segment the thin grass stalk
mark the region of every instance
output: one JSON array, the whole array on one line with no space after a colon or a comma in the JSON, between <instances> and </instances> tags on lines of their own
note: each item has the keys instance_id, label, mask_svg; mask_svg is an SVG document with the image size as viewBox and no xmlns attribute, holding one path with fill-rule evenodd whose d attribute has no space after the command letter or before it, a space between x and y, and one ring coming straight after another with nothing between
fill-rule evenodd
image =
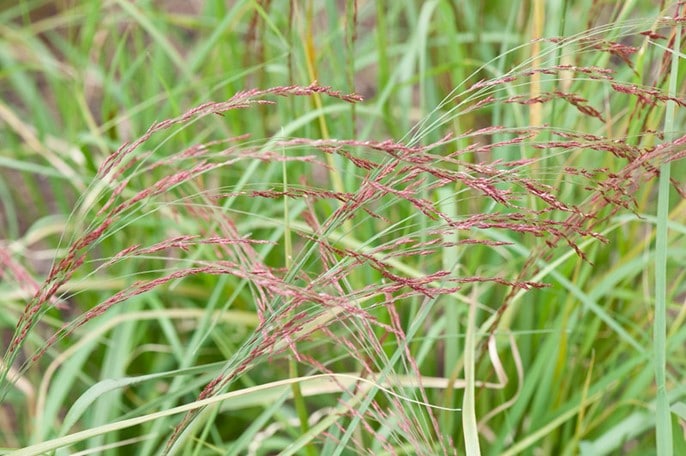
<instances>
[{"instance_id":1,"label":"thin grass stalk","mask_svg":"<svg viewBox=\"0 0 686 456\"><path fill-rule=\"evenodd\" d=\"M415 337L435 302L435 299L426 298L423 302L419 312L412 321L405 335L405 340L399 342L398 347L383 368L378 373L375 379L377 383L385 382L389 376L393 374L393 368L404 353L406 344ZM370 406L373 400L374 396L381 388L375 384L366 392L366 396L360 402L357 413L353 416L346 431L339 440L339 444L332 456L340 456L345 449L348 441L352 438L352 434L359 425L361 418ZM438 443L445 449L443 442Z\"/></svg>"},{"instance_id":2,"label":"thin grass stalk","mask_svg":"<svg viewBox=\"0 0 686 456\"><path fill-rule=\"evenodd\" d=\"M667 303L667 262L669 211L670 183L671 164L667 160L660 168L658 188L657 218L655 248L655 310L653 336L654 354L653 359L654 363L656 387L656 447L658 456L671 456L673 452L670 405L667 394L666 375L667 327L666 323ZM671 59L671 69L668 92L669 97L675 97L677 92L679 57L681 34L681 27L676 24L674 44ZM676 101L669 100L666 105L665 120L665 135L667 142L674 139Z\"/></svg>"},{"instance_id":3,"label":"thin grass stalk","mask_svg":"<svg viewBox=\"0 0 686 456\"><path fill-rule=\"evenodd\" d=\"M465 360L464 367L466 385L465 386L462 408L462 421L465 446L465 454L471 456L480 456L479 436L475 406L476 402L475 393L475 385L476 353L478 349L476 338L477 327L476 323L478 310L476 293L474 291L469 307L464 355Z\"/></svg>"},{"instance_id":4,"label":"thin grass stalk","mask_svg":"<svg viewBox=\"0 0 686 456\"><path fill-rule=\"evenodd\" d=\"M537 70L540 66L541 62L541 39L544 33L545 13L545 5L543 0L534 0L533 8L532 31L532 39L533 39L531 55L531 67L533 71ZM535 103L530 106L529 121L532 128L540 127L542 124L542 104ZM541 92L541 74L536 72L531 76L530 91L530 96L532 99L540 96Z\"/></svg>"},{"instance_id":5,"label":"thin grass stalk","mask_svg":"<svg viewBox=\"0 0 686 456\"><path fill-rule=\"evenodd\" d=\"M346 25L345 40L347 67L347 73L346 77L348 81L348 87L350 91L354 90L355 84L355 51L357 35L358 0L347 0L346 5ZM350 109L351 115L351 132L352 137L356 137L357 127L356 125L357 121L356 109L355 105L351 105Z\"/></svg>"},{"instance_id":6,"label":"thin grass stalk","mask_svg":"<svg viewBox=\"0 0 686 456\"><path fill-rule=\"evenodd\" d=\"M293 253L292 244L292 236L290 224L290 218L288 206L288 193L289 189L288 185L287 168L285 159L286 153L285 148L283 151L284 160L282 164L283 183L284 193L284 252L286 269L290 270L292 266L292 257ZM291 388L294 403L300 424L300 430L302 434L307 434L309 430L308 417L308 412L300 386L298 382L291 384ZM297 361L292 354L289 358L289 376L296 379L299 375ZM308 455L312 456L316 456L316 448L309 443L305 448Z\"/></svg>"},{"instance_id":7,"label":"thin grass stalk","mask_svg":"<svg viewBox=\"0 0 686 456\"><path fill-rule=\"evenodd\" d=\"M576 454L580 451L579 444L583 436L585 428L585 420L589 407L581 406L578 414L574 434L569 445L566 448L563 456L572 455ZM595 353L593 351L589 365L588 372L585 379L582 391L582 396L581 403L585 404L587 399L593 376L595 363Z\"/></svg>"},{"instance_id":8,"label":"thin grass stalk","mask_svg":"<svg viewBox=\"0 0 686 456\"><path fill-rule=\"evenodd\" d=\"M388 7L385 0L377 0L376 5L376 25L375 29L376 53L376 59L378 67L377 83L380 89L383 87L383 81L390 81L390 66L388 52L388 29L385 12ZM390 103L382 103L381 108L384 121L387 125L391 116L391 112ZM390 127L389 131L394 131Z\"/></svg>"},{"instance_id":9,"label":"thin grass stalk","mask_svg":"<svg viewBox=\"0 0 686 456\"><path fill-rule=\"evenodd\" d=\"M308 1L306 8L306 30L302 40L303 45L305 48L305 57L308 75L313 82L317 81L318 77L316 67L317 52L314 41L314 36L312 30L312 25L314 20L313 15L314 6L312 1ZM335 159L333 155L327 155L327 163L329 166L329 177L335 191L340 192L344 192L344 185L341 176L336 172ZM322 139L327 140L331 138L326 120L322 112L317 117ZM321 97L313 96L312 103L317 111L321 112L323 108ZM351 228L351 226L346 227Z\"/></svg>"},{"instance_id":10,"label":"thin grass stalk","mask_svg":"<svg viewBox=\"0 0 686 456\"><path fill-rule=\"evenodd\" d=\"M459 353L460 344L458 336L460 327L458 303L450 299L445 301L445 342L444 365L445 375L450 377L444 396L444 407L451 407L454 399L454 381L459 374L458 368L461 364ZM449 189L439 189L440 205L440 210L453 219L458 219L458 212L457 196ZM460 262L460 250L455 246L443 248L442 262L444 270L457 272ZM443 413L443 425L445 434L450 436L453 432L455 418L453 413ZM459 232L447 233L443 237L446 243L459 242Z\"/></svg>"}]
</instances>

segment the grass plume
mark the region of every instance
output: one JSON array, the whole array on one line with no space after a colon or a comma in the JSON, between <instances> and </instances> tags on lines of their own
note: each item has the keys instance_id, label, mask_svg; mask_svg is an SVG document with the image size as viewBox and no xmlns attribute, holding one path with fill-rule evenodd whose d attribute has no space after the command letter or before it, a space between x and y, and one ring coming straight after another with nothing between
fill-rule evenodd
<instances>
[{"instance_id":1,"label":"grass plume","mask_svg":"<svg viewBox=\"0 0 686 456\"><path fill-rule=\"evenodd\" d=\"M449 17L460 20L445 2L406 3L409 12L348 2L320 7L258 2L242 9L208 1L204 11L155 13L154 7L118 1L107 7L110 18L84 4L43 19L27 3L0 13L13 20L1 37L17 49L16 33L32 51L27 60L49 58L60 66L27 70L24 79L7 74L12 110L36 113L31 119L0 111L14 156L0 162L0 168L23 174L30 194L40 194L60 217L31 216L15 209L21 195L4 183L0 187L7 227L0 234L0 295L7 304L0 381L0 433L15 454L37 454L60 449L163 454L219 452L230 454L529 454L606 454L618 451L637 454L655 447L663 454L686 448L679 430L683 423L683 257L686 136L678 129L686 102L680 70L682 3L657 11L604 10L597 20L563 36L552 35L542 19L550 10L532 11L536 37L505 48L511 35L498 35L499 52L472 23L469 33L486 41L451 42ZM40 101L28 95L26 81L57 86L79 63L88 62L83 81L98 87L71 114L61 95ZM239 55L245 72L214 78L213 67L224 70L221 51L240 53L241 36L258 52ZM463 12L514 29L514 22L485 7ZM476 63L441 63L451 45L474 56ZM64 110L63 140L47 114L37 109ZM344 8L345 27L317 30ZM113 48L105 39L124 26L130 29ZM387 30L389 21L407 29L405 38ZM91 62L98 56L116 62L110 70ZM134 84L148 63L156 76ZM79 116L88 116L89 135L76 126ZM148 41L150 57L130 57ZM125 99L140 90L149 97L140 103ZM220 40L233 20L242 27ZM361 51L372 45L375 64ZM92 27L96 18L106 24L100 33ZM237 87L258 81L261 89ZM19 51L0 56L15 61Z\"/></svg>"}]
</instances>

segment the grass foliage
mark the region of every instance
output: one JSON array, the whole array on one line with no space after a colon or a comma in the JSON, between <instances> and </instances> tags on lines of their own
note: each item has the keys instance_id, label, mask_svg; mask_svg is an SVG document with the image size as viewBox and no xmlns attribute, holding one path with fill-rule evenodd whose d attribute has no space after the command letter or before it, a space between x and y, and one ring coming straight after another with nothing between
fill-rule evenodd
<instances>
[{"instance_id":1,"label":"grass foliage","mask_svg":"<svg viewBox=\"0 0 686 456\"><path fill-rule=\"evenodd\" d=\"M0 7L0 328L3 357L0 366L0 446L3 454L349 455L686 454L686 241L686 148L682 4L641 1L481 2L423 1L65 1L25 0Z\"/></svg>"}]
</instances>

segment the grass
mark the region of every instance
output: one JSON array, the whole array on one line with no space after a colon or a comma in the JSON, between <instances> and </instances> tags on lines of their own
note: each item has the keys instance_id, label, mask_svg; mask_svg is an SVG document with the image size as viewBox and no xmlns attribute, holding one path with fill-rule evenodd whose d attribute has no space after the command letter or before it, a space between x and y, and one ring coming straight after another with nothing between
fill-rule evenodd
<instances>
[{"instance_id":1,"label":"grass","mask_svg":"<svg viewBox=\"0 0 686 456\"><path fill-rule=\"evenodd\" d=\"M3 357L0 367L0 453L16 455L61 454L307 455L394 454L586 454L686 454L686 359L685 200L683 4L646 2L538 2L357 1L53 2L38 0L0 6L0 329Z\"/></svg>"}]
</instances>

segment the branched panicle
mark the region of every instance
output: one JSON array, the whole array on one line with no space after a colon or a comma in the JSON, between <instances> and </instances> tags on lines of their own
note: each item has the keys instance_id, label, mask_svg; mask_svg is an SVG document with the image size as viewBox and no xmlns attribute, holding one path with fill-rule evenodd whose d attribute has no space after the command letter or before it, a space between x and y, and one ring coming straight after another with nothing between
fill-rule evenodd
<instances>
[{"instance_id":1,"label":"branched panicle","mask_svg":"<svg viewBox=\"0 0 686 456\"><path fill-rule=\"evenodd\" d=\"M164 290L176 281L225 276L237 290L247 284L249 298L242 303L256 313L258 325L251 337L199 393L198 400L222 393L257 364L289 357L319 373L334 373L332 358L340 357L360 372L360 378L374 378L380 371L416 377L417 400L428 405L431 401L422 384L422 367L416 360L405 309L414 305L427 306L478 289L503 289L501 301L494 304L493 334L498 329L499 319L519 292L549 286L534 279L541 263L564 248L589 261L581 245L586 240L607 241L600 233L606 221L620 211L636 211L641 186L659 176L660 166L686 157L686 136L656 146L646 138L660 138L660 131L647 129L632 136L613 130L612 100L580 94L575 84L562 88L562 74L605 88L603 92L652 110L667 103L685 108L685 98L665 94L661 88L618 81L616 70L578 63L519 69L490 80L480 80L449 100L468 104L451 115L477 115L499 104L502 109L550 108L550 124L532 126L490 125L465 132L441 132L440 139L423 145L391 139L384 140L291 138L249 144L245 135L191 146L162 158L140 149L156 134L208 116L275 102L274 97L323 95L353 104L363 99L315 84L241 91L225 102L207 102L171 119L154 123L140 138L119 148L100 165L93 188L103 193L84 212L92 216L41 284L27 280L23 288L33 294L22 314L4 360L5 370L12 366L29 334L52 304L60 303L60 290L77 277L86 263L98 260L99 270L115 270L123 264L143 265L135 281L86 309L53 333L27 363L37 363L47 350L114 307L156 289ZM397 440L419 449L437 440L442 454L450 454L434 412L427 406L426 417L408 413L401 397L383 391L362 414L353 407L347 411L391 453ZM298 182L255 182L245 186L205 186L204 177L221 175L220 170L242 172L252 161L307 170ZM104 240L127 228L128 221L141 216L169 217L160 221L160 240L132 239L110 258L94 258ZM544 41L561 47L573 45L587 53L607 54L632 71L638 47L590 36L579 40L551 39ZM466 265L446 267L448 252L503 259L517 243L532 247L521 263L504 267L480 266L469 271ZM314 184L314 169L334 173L330 155L347 163L351 185L338 189L320 177ZM22 282L28 275L0 244L0 275ZM252 207L278 207L277 201L302 210L287 220L253 211ZM555 125L562 117L557 110L573 113L590 131ZM293 258L275 260L269 249L286 251L285 230L297 248ZM517 92L533 78L547 78L549 90ZM188 413L169 438L169 446L200 412ZM373 223L373 236L360 240L355 228ZM389 367L388 344L398 347L396 365ZM394 422L397 430L390 435L381 434L379 425ZM454 214L445 209L445 194L461 209ZM664 40L666 36L650 30L639 35L652 40ZM193 220L201 227L192 232L177 219ZM676 179L672 183L684 197L683 183ZM158 176L153 183L138 185L149 175ZM361 384L349 389L351 396L363 390ZM416 429L427 429L435 435L424 436ZM382 382L393 384L393 374ZM149 264L165 264L160 270Z\"/></svg>"},{"instance_id":2,"label":"branched panicle","mask_svg":"<svg viewBox=\"0 0 686 456\"><path fill-rule=\"evenodd\" d=\"M222 153L229 159L211 162L202 158L209 147L231 140L240 142L245 136L191 147L171 157L154 162L145 171L150 172L162 166L177 167L183 160L196 159L192 166L164 175L151 186L138 191L131 196L123 194L131 185L132 173L136 164L140 165L151 156L149 152L138 152L138 148L149 140L155 134L176 125L182 125L193 119L237 109L244 109L256 104L273 102L261 98L272 95L287 96L307 96L315 94L323 94L351 103L361 101L361 97L355 94L348 95L314 83L308 86L288 86L240 92L225 102L212 102L203 104L186 112L179 117L155 123L139 138L131 143L123 145L100 165L96 179L111 185L113 189L103 204L96 212L84 234L70 245L65 256L54 264L43 284L32 287L35 295L28 303L17 324L17 329L5 353L3 372L10 368L29 332L49 308L48 303L59 303L57 296L59 290L73 278L75 273L83 266L89 253L126 216L146 201L166 195L173 189L217 168L232 164L232 154L243 160L253 157L265 160L276 161L282 158L280 154L255 150L227 149ZM67 324L49 339L44 347L31 358L34 362L55 342L83 324L107 310L112 305L162 285L171 280L205 272L214 273L213 266L183 269L160 279L134 285L129 289L123 290L111 298L82 315L74 325ZM159 249L188 249L188 243L169 241L140 250L137 245L130 246L115 255L115 259L132 258L154 253ZM250 258L255 256L255 252L249 249L241 255L247 265L251 264ZM238 237L217 243L225 246L240 238L237 232L231 232ZM211 234L209 240L194 242L195 246L213 242ZM307 157L290 157L286 160L308 161ZM105 263L106 267L114 263L114 259ZM9 263L9 257L3 257L3 262ZM264 266L263 272L268 273L269 269ZM15 275L21 271L14 267Z\"/></svg>"}]
</instances>

